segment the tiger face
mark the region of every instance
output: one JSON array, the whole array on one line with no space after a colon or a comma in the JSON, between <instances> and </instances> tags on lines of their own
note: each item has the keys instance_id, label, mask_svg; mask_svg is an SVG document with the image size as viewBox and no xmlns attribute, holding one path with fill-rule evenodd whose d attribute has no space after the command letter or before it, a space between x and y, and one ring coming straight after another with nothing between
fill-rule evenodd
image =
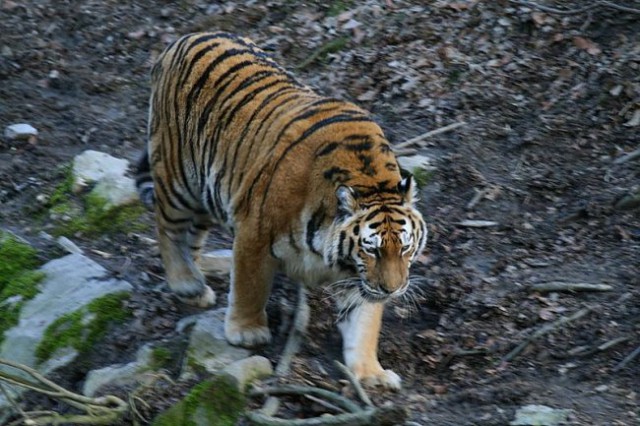
<instances>
[{"instance_id":1,"label":"tiger face","mask_svg":"<svg viewBox=\"0 0 640 426\"><path fill-rule=\"evenodd\" d=\"M427 238L427 231L422 215L415 209L414 184L412 177L407 177L398 184L396 197L389 197L384 200L359 200L357 192L346 186L340 186L335 193L338 199L338 214L337 219L340 223L334 255L338 263L344 267L350 267L359 275L358 289L361 296L367 301L378 302L403 295L409 285L409 269L414 259L424 248Z\"/></svg>"}]
</instances>

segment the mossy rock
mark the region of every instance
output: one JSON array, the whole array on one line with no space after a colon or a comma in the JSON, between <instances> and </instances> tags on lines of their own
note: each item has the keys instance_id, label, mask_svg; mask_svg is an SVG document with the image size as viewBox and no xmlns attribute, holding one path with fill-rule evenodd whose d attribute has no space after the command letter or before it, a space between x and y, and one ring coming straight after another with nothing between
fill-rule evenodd
<instances>
[{"instance_id":1,"label":"mossy rock","mask_svg":"<svg viewBox=\"0 0 640 426\"><path fill-rule=\"evenodd\" d=\"M246 400L245 396L238 390L230 377L224 376L217 376L200 383L190 390L186 397L154 419L152 426L231 426L235 425L244 411Z\"/></svg>"},{"instance_id":2,"label":"mossy rock","mask_svg":"<svg viewBox=\"0 0 640 426\"><path fill-rule=\"evenodd\" d=\"M120 323L130 317L131 312L123 306L123 301L130 297L129 292L118 292L105 295L93 301L84 307L59 318L46 329L44 335L35 352L37 360L42 363L48 359L59 349L70 347L81 353L85 353L104 336L109 326L114 323Z\"/></svg>"},{"instance_id":3,"label":"mossy rock","mask_svg":"<svg viewBox=\"0 0 640 426\"><path fill-rule=\"evenodd\" d=\"M71 166L66 166L62 171L63 179L54 190L50 197L48 205L50 216L54 223L55 227L52 233L56 235L72 235L80 233L86 236L94 236L102 234L124 233L133 231L138 232L148 229L148 223L139 219L146 210L138 201L132 204L113 206L103 197L94 191L83 194L75 194L73 190L74 178Z\"/></svg>"},{"instance_id":4,"label":"mossy rock","mask_svg":"<svg viewBox=\"0 0 640 426\"><path fill-rule=\"evenodd\" d=\"M40 264L36 250L27 244L21 242L10 234L0 231L0 344L4 338L4 332L18 323L20 311L25 302L36 296L39 292L38 285L44 278L46 274L35 270Z\"/></svg>"}]
</instances>

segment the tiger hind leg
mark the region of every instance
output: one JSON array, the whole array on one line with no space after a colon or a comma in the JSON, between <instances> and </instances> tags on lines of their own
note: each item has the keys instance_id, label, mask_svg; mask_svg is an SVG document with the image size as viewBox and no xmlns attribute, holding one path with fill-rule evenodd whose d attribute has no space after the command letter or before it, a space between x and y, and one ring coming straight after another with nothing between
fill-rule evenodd
<instances>
[{"instance_id":1,"label":"tiger hind leg","mask_svg":"<svg viewBox=\"0 0 640 426\"><path fill-rule=\"evenodd\" d=\"M196 229L197 222L192 215L187 216L174 213L173 217L169 218L165 216L167 212L162 213L158 207L156 213L158 229L158 237L161 255L165 269L168 284L172 291L185 303L201 307L209 307L215 303L215 292L206 284L206 280L195 262L194 254L199 255L199 247L206 237L206 231Z\"/></svg>"}]
</instances>

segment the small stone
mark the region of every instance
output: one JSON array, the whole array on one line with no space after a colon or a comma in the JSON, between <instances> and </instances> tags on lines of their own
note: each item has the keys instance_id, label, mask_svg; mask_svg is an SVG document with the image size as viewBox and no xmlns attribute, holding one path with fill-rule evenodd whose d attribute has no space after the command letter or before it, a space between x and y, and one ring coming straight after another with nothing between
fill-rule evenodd
<instances>
[{"instance_id":1,"label":"small stone","mask_svg":"<svg viewBox=\"0 0 640 426\"><path fill-rule=\"evenodd\" d=\"M98 182L91 192L107 202L104 207L107 211L109 208L131 204L138 200L138 194L135 185L135 181L131 178L120 175L108 175Z\"/></svg>"},{"instance_id":2,"label":"small stone","mask_svg":"<svg viewBox=\"0 0 640 426\"><path fill-rule=\"evenodd\" d=\"M83 252L81 248L77 246L74 242L68 239L67 237L61 236L56 241L58 245L71 254L83 254Z\"/></svg>"},{"instance_id":3,"label":"small stone","mask_svg":"<svg viewBox=\"0 0 640 426\"><path fill-rule=\"evenodd\" d=\"M251 357L236 361L227 366L222 372L232 377L237 385L238 390L244 392L248 385L257 380L271 376L273 373L273 368L271 362L266 358L262 356L251 356Z\"/></svg>"},{"instance_id":4,"label":"small stone","mask_svg":"<svg viewBox=\"0 0 640 426\"><path fill-rule=\"evenodd\" d=\"M595 391L601 393L607 391L609 389L608 385L600 385L595 388Z\"/></svg>"},{"instance_id":5,"label":"small stone","mask_svg":"<svg viewBox=\"0 0 640 426\"><path fill-rule=\"evenodd\" d=\"M435 169L431 164L431 158L423 155L414 155L412 156L402 156L397 159L399 164L401 168L415 173L415 169L420 169L428 171Z\"/></svg>"},{"instance_id":6,"label":"small stone","mask_svg":"<svg viewBox=\"0 0 640 426\"><path fill-rule=\"evenodd\" d=\"M127 160L116 158L108 154L99 151L87 150L75 157L73 164L73 169L74 183L72 189L76 193L81 191L84 187L91 183L98 182L108 176L123 176L126 174L129 164Z\"/></svg>"},{"instance_id":7,"label":"small stone","mask_svg":"<svg viewBox=\"0 0 640 426\"><path fill-rule=\"evenodd\" d=\"M29 124L23 123L14 124L7 127L4 134L6 139L11 140L23 140L31 138L38 135L38 130Z\"/></svg>"},{"instance_id":8,"label":"small stone","mask_svg":"<svg viewBox=\"0 0 640 426\"><path fill-rule=\"evenodd\" d=\"M539 405L528 405L523 407L522 407L516 411L516 418L510 422L510 425L515 426L532 426L539 425L554 426L566 423L571 412L571 410L565 409L555 409L547 406Z\"/></svg>"}]
</instances>

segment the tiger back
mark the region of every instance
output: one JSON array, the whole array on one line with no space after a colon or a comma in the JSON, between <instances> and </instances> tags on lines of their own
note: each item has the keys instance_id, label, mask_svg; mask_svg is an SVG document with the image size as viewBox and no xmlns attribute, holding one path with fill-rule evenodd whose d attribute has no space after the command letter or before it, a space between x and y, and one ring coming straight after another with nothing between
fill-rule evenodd
<instances>
[{"instance_id":1,"label":"tiger back","mask_svg":"<svg viewBox=\"0 0 640 426\"><path fill-rule=\"evenodd\" d=\"M227 228L234 236L231 284L225 327L226 338L235 345L254 346L270 341L265 308L274 274L279 270L308 285L332 284L337 301L346 361L357 377L395 389L401 384L396 374L381 367L377 359L377 342L384 302L403 294L409 286L409 265L426 244L426 226L415 206L413 178L403 177L387 139L368 113L354 104L319 95L301 83L249 40L227 33L199 33L181 37L160 55L152 70L148 145L138 167L137 185L143 202L155 209L160 249L169 286L183 301L205 307L215 303L215 298L197 264L209 227L215 222Z\"/></svg>"}]
</instances>

